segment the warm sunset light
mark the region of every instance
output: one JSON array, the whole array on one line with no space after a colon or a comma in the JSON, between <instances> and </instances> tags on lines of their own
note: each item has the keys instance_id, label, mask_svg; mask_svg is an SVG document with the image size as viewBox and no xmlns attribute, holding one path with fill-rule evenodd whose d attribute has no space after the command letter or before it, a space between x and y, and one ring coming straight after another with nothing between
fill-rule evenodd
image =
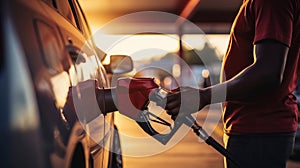
<instances>
[{"instance_id":1,"label":"warm sunset light","mask_svg":"<svg viewBox=\"0 0 300 168\"><path fill-rule=\"evenodd\" d=\"M95 34L95 40L97 45L103 50L109 54L107 55L121 54L119 53L130 55L135 60L148 59L153 56L163 55L169 52L174 52L178 51L178 41L175 35L111 35L99 34Z\"/></svg>"},{"instance_id":2,"label":"warm sunset light","mask_svg":"<svg viewBox=\"0 0 300 168\"><path fill-rule=\"evenodd\" d=\"M179 64L174 64L172 68L172 72L174 77L177 78L181 76L181 68Z\"/></svg>"},{"instance_id":3,"label":"warm sunset light","mask_svg":"<svg viewBox=\"0 0 300 168\"><path fill-rule=\"evenodd\" d=\"M207 69L203 69L205 70L202 70L202 74L203 78L208 78L209 76L209 71Z\"/></svg>"},{"instance_id":4,"label":"warm sunset light","mask_svg":"<svg viewBox=\"0 0 300 168\"><path fill-rule=\"evenodd\" d=\"M183 36L183 40L189 47L197 49L201 49L203 48L205 43L203 42L208 42L214 49L215 47L220 57L224 56L224 55L226 51L229 38L229 35L225 34L214 34L200 35L194 34L192 35L185 35Z\"/></svg>"},{"instance_id":5,"label":"warm sunset light","mask_svg":"<svg viewBox=\"0 0 300 168\"><path fill-rule=\"evenodd\" d=\"M17 168L21 167L38 168L162 168L229 168L238 167L271 168L275 167L300 168L300 119L298 115L300 104L300 80L297 75L300 33L299 24L300 0L105 0L5 0L1 2L0 37L0 108L0 127L1 131L0 144L1 154L0 168ZM279 88L272 84L282 82ZM276 76L282 76L281 81Z\"/></svg>"},{"instance_id":6,"label":"warm sunset light","mask_svg":"<svg viewBox=\"0 0 300 168\"><path fill-rule=\"evenodd\" d=\"M177 35L150 35L152 34L144 35L108 35L100 33L95 33L95 39L96 43L99 47L110 55L119 54L126 54L131 56L135 60L146 60L151 58L155 56L162 56L167 53L172 52L177 53L179 48L179 44ZM184 45L189 48L202 49L206 41L214 48L216 48L219 55L221 57L224 55L227 47L228 39L228 35L184 35L183 38ZM105 61L105 64L109 62L108 57Z\"/></svg>"}]
</instances>

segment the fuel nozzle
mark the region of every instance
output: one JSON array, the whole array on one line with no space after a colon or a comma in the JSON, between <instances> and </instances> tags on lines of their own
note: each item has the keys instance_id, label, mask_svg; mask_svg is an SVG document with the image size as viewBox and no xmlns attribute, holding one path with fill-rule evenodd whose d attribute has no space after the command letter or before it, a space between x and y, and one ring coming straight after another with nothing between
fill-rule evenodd
<instances>
[{"instance_id":1,"label":"fuel nozzle","mask_svg":"<svg viewBox=\"0 0 300 168\"><path fill-rule=\"evenodd\" d=\"M118 103L119 112L124 115L136 121L141 128L149 135L158 141L163 144L167 144L169 141L175 134L182 124L185 124L193 129L197 136L213 147L222 154L234 163L239 167L237 162L235 160L226 149L205 132L205 130L196 122L195 118L190 115L185 116L180 118L177 118L173 125L164 120L152 113L148 109L148 105L150 101L155 102L157 105L162 107L167 100L168 94L171 94L175 92L180 92L179 89L169 91L159 87L154 81L154 78L122 78L118 80L116 92ZM150 121L156 122L170 126L171 130L169 134L164 134L160 133L153 128ZM151 117L156 119L154 121Z\"/></svg>"},{"instance_id":2,"label":"fuel nozzle","mask_svg":"<svg viewBox=\"0 0 300 168\"><path fill-rule=\"evenodd\" d=\"M210 137L209 136L206 132L206 131L202 129L202 128L191 115L186 115L188 116L184 116L184 118L177 119L181 122L176 122L181 124L183 123L192 128L193 130L201 139L206 140ZM178 91L178 89L175 90L177 91L168 91L162 88L157 88L153 90L149 96L150 101L152 101L156 103L157 105L164 104L160 102L166 102L167 100L167 95L170 93Z\"/></svg>"},{"instance_id":3,"label":"fuel nozzle","mask_svg":"<svg viewBox=\"0 0 300 168\"><path fill-rule=\"evenodd\" d=\"M164 99L168 92L160 89L158 85L154 82L154 78L120 78L117 82L116 92L116 96L118 103L118 107L120 114L124 115L131 119L135 120L140 127L149 135L158 141L163 144L167 144L173 136L179 127L179 126L172 125L168 122L153 113L149 111L148 106L151 100L157 102ZM161 133L154 129L151 124L154 122L167 126L172 130L167 134Z\"/></svg>"}]
</instances>

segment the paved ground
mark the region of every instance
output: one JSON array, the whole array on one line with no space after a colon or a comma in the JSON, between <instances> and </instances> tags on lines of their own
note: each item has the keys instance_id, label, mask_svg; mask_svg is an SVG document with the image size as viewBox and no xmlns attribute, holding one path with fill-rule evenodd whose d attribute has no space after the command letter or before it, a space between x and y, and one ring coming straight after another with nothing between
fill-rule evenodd
<instances>
[{"instance_id":1,"label":"paved ground","mask_svg":"<svg viewBox=\"0 0 300 168\"><path fill-rule=\"evenodd\" d=\"M133 122L125 118L118 115L117 118L117 125L123 125L123 127L119 126L120 132L126 136L121 135L122 146L123 148L123 153L128 156L124 156L124 168L153 168L157 167L172 168L193 168L197 167L206 168L223 168L223 157L216 151L211 147L204 143L199 143L198 139L192 131L189 131L180 142L175 145L167 150L161 152L157 152L157 150L162 150L161 146L157 145L155 141L148 141L148 139L139 141L135 141L127 137L127 135L131 136L135 136L139 138L146 136L141 130L137 128L137 125ZM222 126L219 121L219 117L220 111L213 107L208 116L207 114L207 110L197 117L199 122L203 124L205 120L206 121L203 127L209 132L210 130L214 130L212 135L218 142L222 143ZM300 163L294 162L289 161L287 168L300 168ZM207 121L204 119L208 117Z\"/></svg>"}]
</instances>

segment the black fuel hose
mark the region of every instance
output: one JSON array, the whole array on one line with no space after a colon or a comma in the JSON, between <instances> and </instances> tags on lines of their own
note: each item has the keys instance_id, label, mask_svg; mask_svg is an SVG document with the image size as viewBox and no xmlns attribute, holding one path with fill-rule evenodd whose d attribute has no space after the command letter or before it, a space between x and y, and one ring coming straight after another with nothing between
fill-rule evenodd
<instances>
[{"instance_id":1,"label":"black fuel hose","mask_svg":"<svg viewBox=\"0 0 300 168\"><path fill-rule=\"evenodd\" d=\"M207 144L211 146L224 156L235 165L236 168L240 168L240 165L236 159L220 144L213 138L207 134L205 130L194 120L192 116L186 116L185 119L186 119L185 124L186 124L192 128L194 132L199 138L203 139L206 143Z\"/></svg>"}]
</instances>

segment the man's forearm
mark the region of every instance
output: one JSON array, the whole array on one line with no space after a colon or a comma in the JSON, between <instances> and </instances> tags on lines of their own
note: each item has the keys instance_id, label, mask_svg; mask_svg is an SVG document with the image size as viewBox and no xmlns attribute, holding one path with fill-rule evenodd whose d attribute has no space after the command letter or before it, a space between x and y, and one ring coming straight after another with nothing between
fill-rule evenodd
<instances>
[{"instance_id":1,"label":"man's forearm","mask_svg":"<svg viewBox=\"0 0 300 168\"><path fill-rule=\"evenodd\" d=\"M242 71L231 79L223 83L212 86L208 88L203 91L208 96L212 103L217 103L227 101L240 101L247 100L250 98L255 98L255 96L259 96L261 94L265 94L275 89L280 87L282 81L288 50L289 48L281 43L273 40L265 40L255 45L254 50L254 63Z\"/></svg>"}]
</instances>

